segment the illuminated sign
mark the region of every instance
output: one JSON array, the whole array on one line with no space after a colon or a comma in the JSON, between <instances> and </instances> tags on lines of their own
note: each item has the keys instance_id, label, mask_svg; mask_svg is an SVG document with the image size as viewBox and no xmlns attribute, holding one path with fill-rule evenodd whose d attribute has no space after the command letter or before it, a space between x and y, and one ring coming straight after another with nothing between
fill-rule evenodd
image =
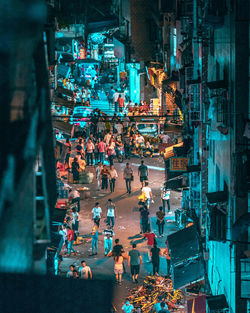
<instances>
[{"instance_id":1,"label":"illuminated sign","mask_svg":"<svg viewBox=\"0 0 250 313\"><path fill-rule=\"evenodd\" d=\"M177 157L174 157L170 158L170 171L179 171L184 172L182 171L187 171L188 162L188 158Z\"/></svg>"}]
</instances>

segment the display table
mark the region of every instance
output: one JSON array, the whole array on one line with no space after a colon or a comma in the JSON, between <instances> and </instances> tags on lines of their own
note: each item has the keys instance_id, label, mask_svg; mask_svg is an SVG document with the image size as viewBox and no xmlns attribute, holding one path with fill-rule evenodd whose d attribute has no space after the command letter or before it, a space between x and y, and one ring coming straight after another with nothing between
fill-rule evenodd
<instances>
[{"instance_id":1,"label":"display table","mask_svg":"<svg viewBox=\"0 0 250 313\"><path fill-rule=\"evenodd\" d=\"M80 194L80 199L82 200L90 197L90 189L86 187L82 187L84 188L78 188L77 190Z\"/></svg>"}]
</instances>

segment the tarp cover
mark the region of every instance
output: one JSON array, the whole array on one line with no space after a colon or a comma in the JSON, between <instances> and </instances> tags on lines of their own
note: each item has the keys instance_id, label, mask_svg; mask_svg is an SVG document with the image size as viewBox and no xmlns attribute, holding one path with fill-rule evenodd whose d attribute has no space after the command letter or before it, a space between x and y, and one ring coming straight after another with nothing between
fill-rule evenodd
<instances>
[{"instance_id":1,"label":"tarp cover","mask_svg":"<svg viewBox=\"0 0 250 313\"><path fill-rule=\"evenodd\" d=\"M184 260L197 256L199 253L199 246L198 235L195 226L191 226L186 228L168 236L167 237L171 258L171 261L173 265L177 263L183 262Z\"/></svg>"},{"instance_id":2,"label":"tarp cover","mask_svg":"<svg viewBox=\"0 0 250 313\"><path fill-rule=\"evenodd\" d=\"M182 265L173 267L173 283L174 289L179 289L194 283L204 278L204 267L200 258L196 258L183 263Z\"/></svg>"},{"instance_id":3,"label":"tarp cover","mask_svg":"<svg viewBox=\"0 0 250 313\"><path fill-rule=\"evenodd\" d=\"M215 310L221 310L229 307L226 299L225 295L218 295L216 296L207 296L207 300L206 298L208 309L209 307L211 313L212 312Z\"/></svg>"},{"instance_id":4,"label":"tarp cover","mask_svg":"<svg viewBox=\"0 0 250 313\"><path fill-rule=\"evenodd\" d=\"M207 199L210 204L217 204L223 202L227 202L228 200L228 193L225 191L216 191L218 192L207 193L206 195Z\"/></svg>"}]
</instances>

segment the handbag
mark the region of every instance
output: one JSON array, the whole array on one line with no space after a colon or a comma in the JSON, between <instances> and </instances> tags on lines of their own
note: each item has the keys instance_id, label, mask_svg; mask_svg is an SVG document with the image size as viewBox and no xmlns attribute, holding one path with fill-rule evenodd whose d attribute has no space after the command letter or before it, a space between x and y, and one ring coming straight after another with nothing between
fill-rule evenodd
<instances>
[{"instance_id":1,"label":"handbag","mask_svg":"<svg viewBox=\"0 0 250 313\"><path fill-rule=\"evenodd\" d=\"M135 176L131 175L131 181L134 181L134 177Z\"/></svg>"}]
</instances>

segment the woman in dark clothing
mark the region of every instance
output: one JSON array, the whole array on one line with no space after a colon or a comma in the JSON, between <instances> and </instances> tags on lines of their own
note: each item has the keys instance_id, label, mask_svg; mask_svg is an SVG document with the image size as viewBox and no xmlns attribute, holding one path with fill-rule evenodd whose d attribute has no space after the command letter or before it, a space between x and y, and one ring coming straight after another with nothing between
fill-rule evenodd
<instances>
[{"instance_id":1,"label":"woman in dark clothing","mask_svg":"<svg viewBox=\"0 0 250 313\"><path fill-rule=\"evenodd\" d=\"M159 271L160 254L160 250L157 246L157 245L156 241L153 246L153 247L150 252L152 264L153 266L153 275L158 275Z\"/></svg>"},{"instance_id":2,"label":"woman in dark clothing","mask_svg":"<svg viewBox=\"0 0 250 313\"><path fill-rule=\"evenodd\" d=\"M159 207L159 211L156 212L157 221L156 224L158 225L159 237L163 237L164 229L165 219L164 221L165 217L165 213L163 211L163 207Z\"/></svg>"},{"instance_id":3,"label":"woman in dark clothing","mask_svg":"<svg viewBox=\"0 0 250 313\"><path fill-rule=\"evenodd\" d=\"M72 163L72 169L73 179L73 183L77 183L79 182L79 178L80 166L79 166L77 158L75 157L73 162Z\"/></svg>"}]
</instances>

